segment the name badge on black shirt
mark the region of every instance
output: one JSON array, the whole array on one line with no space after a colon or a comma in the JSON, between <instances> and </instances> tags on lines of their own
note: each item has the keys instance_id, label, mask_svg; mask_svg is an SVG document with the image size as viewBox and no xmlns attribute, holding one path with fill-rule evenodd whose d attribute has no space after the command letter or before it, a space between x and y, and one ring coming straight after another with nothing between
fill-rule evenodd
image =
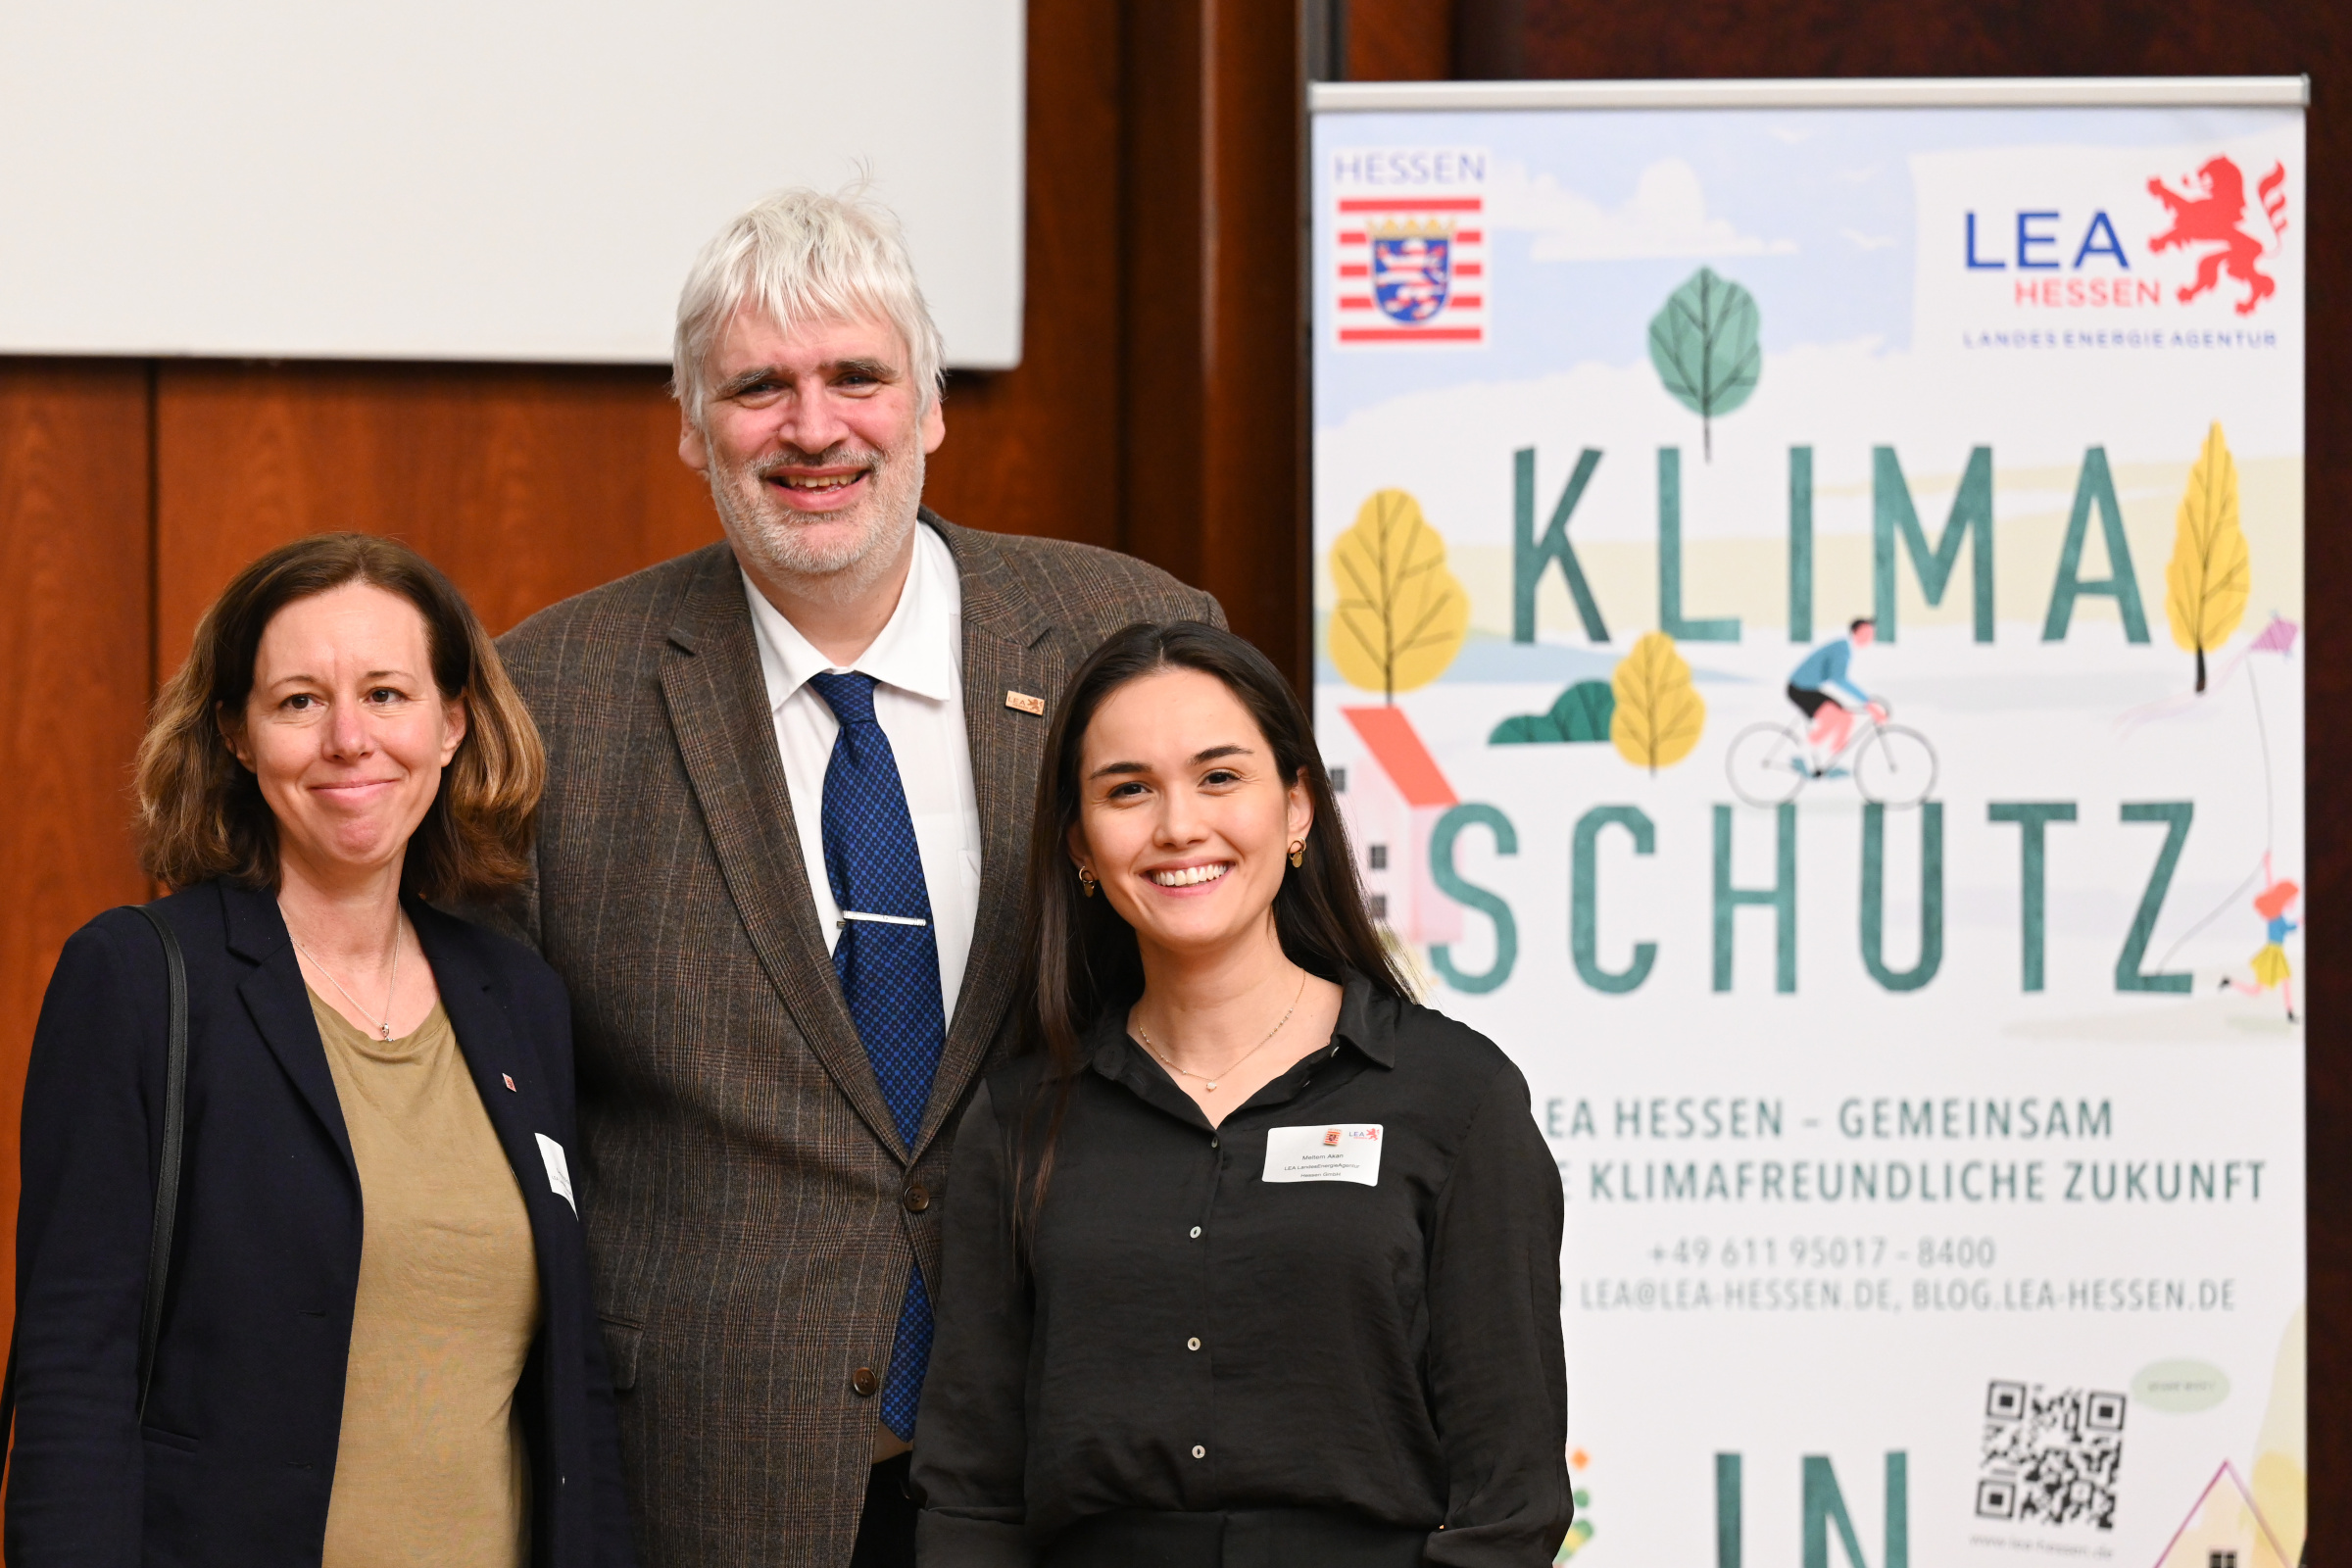
<instances>
[{"instance_id":1,"label":"name badge on black shirt","mask_svg":"<svg viewBox=\"0 0 2352 1568\"><path fill-rule=\"evenodd\" d=\"M1342 1124L1270 1128L1267 1133L1266 1156L1262 1180L1271 1183L1342 1181L1377 1187L1383 1128L1381 1124Z\"/></svg>"}]
</instances>

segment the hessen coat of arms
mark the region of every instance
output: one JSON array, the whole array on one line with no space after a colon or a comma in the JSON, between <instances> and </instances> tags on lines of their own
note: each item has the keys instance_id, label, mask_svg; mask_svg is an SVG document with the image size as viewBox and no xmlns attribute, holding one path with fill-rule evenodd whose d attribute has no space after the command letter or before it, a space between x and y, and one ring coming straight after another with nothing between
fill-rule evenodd
<instances>
[{"instance_id":1,"label":"hessen coat of arms","mask_svg":"<svg viewBox=\"0 0 2352 1568\"><path fill-rule=\"evenodd\" d=\"M1453 224L1443 220L1375 221L1368 225L1374 301L1383 316L1404 324L1428 320L1445 307L1450 288Z\"/></svg>"}]
</instances>

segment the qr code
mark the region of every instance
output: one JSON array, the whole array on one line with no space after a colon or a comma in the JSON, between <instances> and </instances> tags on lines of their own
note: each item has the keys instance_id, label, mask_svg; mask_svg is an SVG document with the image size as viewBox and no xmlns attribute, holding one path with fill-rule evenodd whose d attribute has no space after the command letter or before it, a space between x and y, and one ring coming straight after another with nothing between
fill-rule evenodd
<instances>
[{"instance_id":1,"label":"qr code","mask_svg":"<svg viewBox=\"0 0 2352 1568\"><path fill-rule=\"evenodd\" d=\"M2127 1400L2124 1395L2074 1388L2053 1389L2018 1382L1995 1381L1987 1385L1975 1510L1980 1518L2038 1521L2110 1530L2114 1527Z\"/></svg>"}]
</instances>

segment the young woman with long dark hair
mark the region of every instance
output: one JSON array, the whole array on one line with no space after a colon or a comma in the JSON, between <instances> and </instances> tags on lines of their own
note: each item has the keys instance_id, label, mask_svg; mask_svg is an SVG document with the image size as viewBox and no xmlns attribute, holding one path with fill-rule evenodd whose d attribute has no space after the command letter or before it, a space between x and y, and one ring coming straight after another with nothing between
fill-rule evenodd
<instances>
[{"instance_id":1,"label":"young woman with long dark hair","mask_svg":"<svg viewBox=\"0 0 2352 1568\"><path fill-rule=\"evenodd\" d=\"M1305 711L1264 656L1232 633L1185 622L1128 627L1097 652L1073 678L1048 740L1030 858L1021 1054L986 1079L963 1121L951 1174L937 1335L913 1462L925 1568L1042 1563L1056 1568L1471 1564L1534 1568L1549 1563L1570 1521L1558 1265L1563 1194L1520 1073L1492 1042L1415 1003L1369 916Z\"/></svg>"}]
</instances>

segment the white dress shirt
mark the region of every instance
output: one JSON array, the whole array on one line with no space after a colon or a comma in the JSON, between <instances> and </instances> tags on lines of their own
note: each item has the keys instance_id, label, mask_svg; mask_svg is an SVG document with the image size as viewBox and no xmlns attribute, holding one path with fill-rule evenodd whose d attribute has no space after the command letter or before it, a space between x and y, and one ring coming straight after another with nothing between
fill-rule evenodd
<instances>
[{"instance_id":1,"label":"white dress shirt","mask_svg":"<svg viewBox=\"0 0 2352 1568\"><path fill-rule=\"evenodd\" d=\"M952 1020L972 939L980 889L982 842L960 684L961 623L959 579L951 550L935 531L917 523L912 564L894 613L871 645L849 666L834 665L745 577L774 728L811 894L828 952L838 944L840 911L831 892L822 840L822 793L839 724L829 706L806 684L813 674L846 668L873 676L875 717L891 745L906 799L932 912L945 1014Z\"/></svg>"}]
</instances>

